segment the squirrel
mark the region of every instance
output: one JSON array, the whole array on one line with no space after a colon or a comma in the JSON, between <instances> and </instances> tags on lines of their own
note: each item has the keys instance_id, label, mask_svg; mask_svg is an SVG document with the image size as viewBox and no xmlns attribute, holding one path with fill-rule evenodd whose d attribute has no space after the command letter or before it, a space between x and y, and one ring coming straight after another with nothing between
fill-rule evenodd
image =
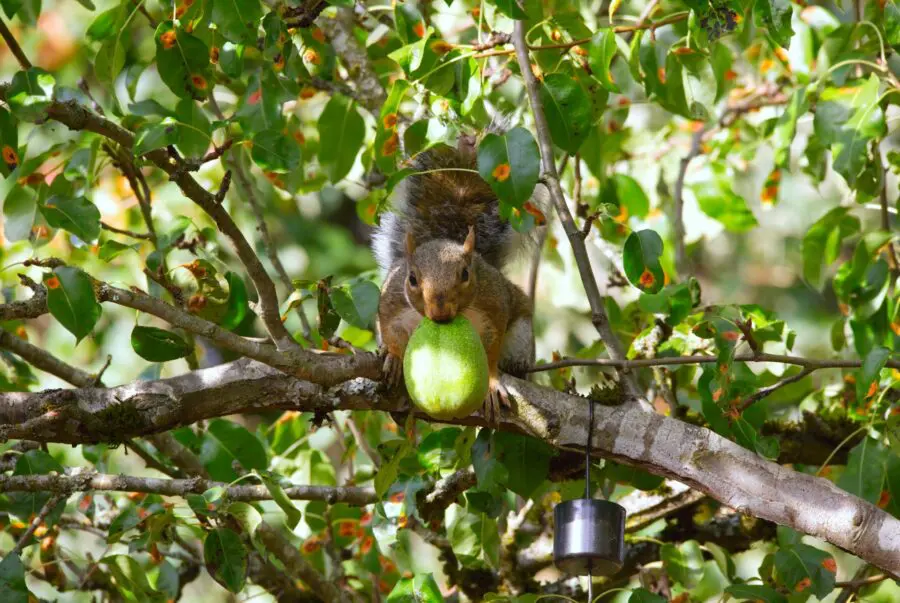
<instances>
[{"instance_id":1,"label":"squirrel","mask_svg":"<svg viewBox=\"0 0 900 603\"><path fill-rule=\"evenodd\" d=\"M398 185L392 209L383 214L373 237L373 250L384 277L377 317L377 337L386 354L383 369L386 382L393 387L401 381L404 355L409 338L424 316L436 322L447 322L459 315L466 317L478 332L487 355L489 374L489 390L482 412L490 424L498 424L501 406L509 406L508 391L499 381L500 371L524 378L535 361L532 300L502 273L503 266L518 252L526 250L537 238L516 232L500 215L500 203L494 192L476 171L476 147L474 137L461 134L457 148L441 145L422 152L409 160L414 172Z\"/></svg>"}]
</instances>

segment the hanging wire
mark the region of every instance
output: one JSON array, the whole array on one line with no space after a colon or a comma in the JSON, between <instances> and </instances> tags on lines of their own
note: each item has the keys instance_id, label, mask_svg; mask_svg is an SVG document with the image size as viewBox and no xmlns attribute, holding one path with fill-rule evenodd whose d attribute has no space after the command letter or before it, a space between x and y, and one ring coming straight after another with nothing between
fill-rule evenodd
<instances>
[{"instance_id":1,"label":"hanging wire","mask_svg":"<svg viewBox=\"0 0 900 603\"><path fill-rule=\"evenodd\" d=\"M594 420L594 405L592 400L588 398L589 414L589 423L587 433L585 464L585 499L591 499L590 475L591 461L592 443ZM588 582L587 587L588 599L588 603L593 603L592 559L588 559Z\"/></svg>"}]
</instances>

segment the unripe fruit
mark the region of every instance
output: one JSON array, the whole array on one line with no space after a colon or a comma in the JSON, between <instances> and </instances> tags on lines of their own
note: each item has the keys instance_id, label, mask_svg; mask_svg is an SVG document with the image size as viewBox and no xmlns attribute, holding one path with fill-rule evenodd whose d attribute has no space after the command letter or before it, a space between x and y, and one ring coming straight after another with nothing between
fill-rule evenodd
<instances>
[{"instance_id":1,"label":"unripe fruit","mask_svg":"<svg viewBox=\"0 0 900 603\"><path fill-rule=\"evenodd\" d=\"M463 418L471 414L481 406L488 392L489 380L487 357L479 335L470 322L462 316L458 316L448 323L436 323L425 317L409 340L404 359L404 372L406 387L414 404L435 419L442 420Z\"/></svg>"}]
</instances>

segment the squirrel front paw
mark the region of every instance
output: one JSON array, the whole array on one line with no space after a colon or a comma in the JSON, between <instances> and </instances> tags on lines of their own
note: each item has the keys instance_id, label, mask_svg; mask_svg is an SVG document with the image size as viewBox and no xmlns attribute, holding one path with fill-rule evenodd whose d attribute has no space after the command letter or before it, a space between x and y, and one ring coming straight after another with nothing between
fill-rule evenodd
<instances>
[{"instance_id":1,"label":"squirrel front paw","mask_svg":"<svg viewBox=\"0 0 900 603\"><path fill-rule=\"evenodd\" d=\"M501 406L510 408L509 393L505 386L500 382L499 377L491 377L489 384L489 391L484 403L483 410L483 414L488 424L494 426L499 425L500 421Z\"/></svg>"},{"instance_id":2,"label":"squirrel front paw","mask_svg":"<svg viewBox=\"0 0 900 603\"><path fill-rule=\"evenodd\" d=\"M383 382L390 387L396 387L401 383L403 376L403 360L387 352L382 368Z\"/></svg>"}]
</instances>

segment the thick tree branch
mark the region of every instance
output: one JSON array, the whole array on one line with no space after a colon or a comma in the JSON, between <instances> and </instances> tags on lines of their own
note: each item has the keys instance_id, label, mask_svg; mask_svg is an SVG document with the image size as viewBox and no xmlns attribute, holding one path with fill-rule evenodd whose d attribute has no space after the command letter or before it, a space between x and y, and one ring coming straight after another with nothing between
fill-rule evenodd
<instances>
[{"instance_id":1,"label":"thick tree branch","mask_svg":"<svg viewBox=\"0 0 900 603\"><path fill-rule=\"evenodd\" d=\"M230 486L226 483L198 478L174 479L103 474L88 470L84 471L73 471L65 475L40 474L26 475L0 475L0 492L49 492L68 495L74 492L103 491L152 493L167 496L185 496L189 494L200 494L212 488L224 488L226 496L233 501L250 501L273 500L266 486L242 485ZM378 501L373 488L357 487L335 487L298 485L283 488L288 497L295 500L322 501L332 504L341 502L354 506L364 506Z\"/></svg>"},{"instance_id":2,"label":"thick tree branch","mask_svg":"<svg viewBox=\"0 0 900 603\"><path fill-rule=\"evenodd\" d=\"M529 97L540 147L544 178L557 213L572 247L585 293L592 311L592 321L608 351L610 357L616 360L625 360L625 354L621 344L611 326L605 309L604 300L599 291L584 241L567 206L555 163L549 128L540 97L539 85L532 70L525 38L525 24L521 21L516 21L513 37L517 58ZM639 387L631 376L623 373L622 378L628 388L628 394L636 400L642 397Z\"/></svg>"},{"instance_id":3,"label":"thick tree branch","mask_svg":"<svg viewBox=\"0 0 900 603\"><path fill-rule=\"evenodd\" d=\"M595 405L596 419L592 446L594 454L671 478L708 495L739 512L776 522L828 541L891 573L900 572L900 522L880 509L840 489L829 481L784 468L706 429L642 410L638 405L628 404L614 407ZM407 403L399 392L387 392L374 382L359 378L328 389L289 376L277 370L246 358L231 363L160 381L143 381L108 389L59 390L37 393L8 393L0 396L0 421L4 437L70 443L109 441L165 431L211 417L276 409L295 410L324 414L336 410L379 410L403 413ZM502 380L514 400L501 428L527 433L563 450L582 451L587 437L587 411L583 399L506 376ZM460 419L459 424L485 425L480 415Z\"/></svg>"}]
</instances>

